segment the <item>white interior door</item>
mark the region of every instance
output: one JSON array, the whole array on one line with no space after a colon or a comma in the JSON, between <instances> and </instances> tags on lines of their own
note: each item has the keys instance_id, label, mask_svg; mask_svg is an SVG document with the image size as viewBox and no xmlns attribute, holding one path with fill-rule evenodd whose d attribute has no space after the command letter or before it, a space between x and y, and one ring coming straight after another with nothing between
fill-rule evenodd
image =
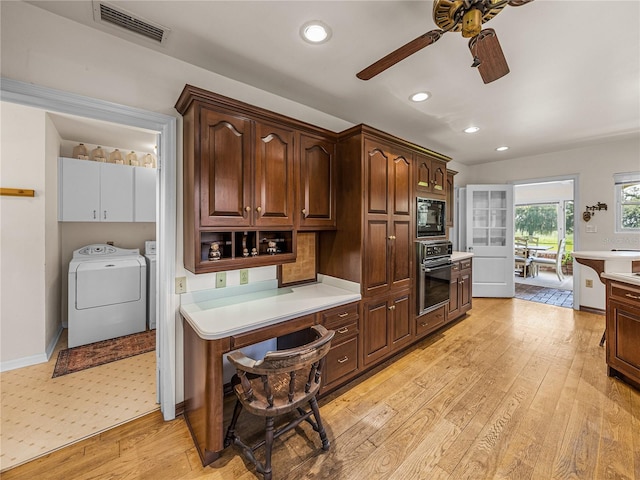
<instances>
[{"instance_id":1,"label":"white interior door","mask_svg":"<svg viewBox=\"0 0 640 480\"><path fill-rule=\"evenodd\" d=\"M466 185L466 241L467 251L473 252L473 297L513 297L515 293L514 286L514 247L513 242L514 234L513 185Z\"/></svg>"}]
</instances>

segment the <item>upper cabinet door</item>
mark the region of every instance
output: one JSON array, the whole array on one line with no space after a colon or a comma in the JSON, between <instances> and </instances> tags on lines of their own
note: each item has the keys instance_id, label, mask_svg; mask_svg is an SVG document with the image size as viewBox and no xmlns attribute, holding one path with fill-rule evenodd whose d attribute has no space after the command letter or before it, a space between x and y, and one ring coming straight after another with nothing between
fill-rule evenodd
<instances>
[{"instance_id":1,"label":"upper cabinet door","mask_svg":"<svg viewBox=\"0 0 640 480\"><path fill-rule=\"evenodd\" d=\"M196 178L199 174L200 196L200 222L202 226L247 226L251 224L253 210L251 194L251 120L220 113L204 108L201 110L200 127L200 148L195 153L199 158L200 170L195 172Z\"/></svg>"},{"instance_id":2,"label":"upper cabinet door","mask_svg":"<svg viewBox=\"0 0 640 480\"><path fill-rule=\"evenodd\" d=\"M272 226L293 227L294 223L294 131L270 125L257 123L256 128L256 134L254 204L254 225L259 226Z\"/></svg>"},{"instance_id":3,"label":"upper cabinet door","mask_svg":"<svg viewBox=\"0 0 640 480\"><path fill-rule=\"evenodd\" d=\"M411 216L412 207L411 168L412 156L411 152L401 152L390 155L392 163L391 170L393 176L392 179L393 195L392 215Z\"/></svg>"},{"instance_id":4,"label":"upper cabinet door","mask_svg":"<svg viewBox=\"0 0 640 480\"><path fill-rule=\"evenodd\" d=\"M115 164L100 163L100 189L101 207L100 211L101 221L105 222L133 222L134 193L133 168L123 168L123 166Z\"/></svg>"},{"instance_id":5,"label":"upper cabinet door","mask_svg":"<svg viewBox=\"0 0 640 480\"><path fill-rule=\"evenodd\" d=\"M446 161L420 154L416 154L416 192L418 196L441 197L445 197L446 177Z\"/></svg>"},{"instance_id":6,"label":"upper cabinet door","mask_svg":"<svg viewBox=\"0 0 640 480\"><path fill-rule=\"evenodd\" d=\"M59 221L72 221L87 222L100 221L100 164L96 162L66 158L59 158Z\"/></svg>"},{"instance_id":7,"label":"upper cabinet door","mask_svg":"<svg viewBox=\"0 0 640 480\"><path fill-rule=\"evenodd\" d=\"M300 210L298 214L298 229L332 229L336 227L335 206L335 142L316 137L300 134L300 169L298 190L298 203Z\"/></svg>"},{"instance_id":8,"label":"upper cabinet door","mask_svg":"<svg viewBox=\"0 0 640 480\"><path fill-rule=\"evenodd\" d=\"M389 177L389 155L385 152L381 146L369 140L365 140L365 160L366 182L365 189L367 200L366 209L366 214L376 214L387 215L389 212L389 196L390 192Z\"/></svg>"}]
</instances>

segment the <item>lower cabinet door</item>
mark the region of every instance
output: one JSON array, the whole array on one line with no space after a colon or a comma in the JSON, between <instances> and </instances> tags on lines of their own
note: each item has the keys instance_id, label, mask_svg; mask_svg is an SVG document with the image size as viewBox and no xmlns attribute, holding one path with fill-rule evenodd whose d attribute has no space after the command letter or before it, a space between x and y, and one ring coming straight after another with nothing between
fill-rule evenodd
<instances>
[{"instance_id":1,"label":"lower cabinet door","mask_svg":"<svg viewBox=\"0 0 640 480\"><path fill-rule=\"evenodd\" d=\"M363 319L363 330L362 328L364 356L363 364L368 365L384 357L391 352L391 344L388 333L388 309L387 298L376 301L369 301L364 304Z\"/></svg>"},{"instance_id":2,"label":"lower cabinet door","mask_svg":"<svg viewBox=\"0 0 640 480\"><path fill-rule=\"evenodd\" d=\"M405 294L395 298L390 301L390 323L392 338L392 348L395 350L404 346L411 342L413 338L410 303L410 298L409 294Z\"/></svg>"},{"instance_id":3,"label":"lower cabinet door","mask_svg":"<svg viewBox=\"0 0 640 480\"><path fill-rule=\"evenodd\" d=\"M325 380L324 389L329 388L333 385L339 383L342 379L347 377L357 370L358 344L358 337L356 336L332 348L326 356L325 365Z\"/></svg>"}]
</instances>

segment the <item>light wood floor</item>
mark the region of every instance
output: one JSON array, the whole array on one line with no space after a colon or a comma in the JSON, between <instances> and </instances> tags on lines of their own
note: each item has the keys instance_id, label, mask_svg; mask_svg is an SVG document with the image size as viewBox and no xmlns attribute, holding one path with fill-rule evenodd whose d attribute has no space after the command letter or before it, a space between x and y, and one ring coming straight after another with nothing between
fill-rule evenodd
<instances>
[{"instance_id":1,"label":"light wood floor","mask_svg":"<svg viewBox=\"0 0 640 480\"><path fill-rule=\"evenodd\" d=\"M317 436L306 424L276 440L274 452L274 478L293 480L305 478L346 479L540 479L640 479L640 393L618 380L607 377L603 348L597 346L604 327L604 316L515 299L474 299L472 313L450 328L426 340L357 383L320 401L321 410L332 444L329 452L321 452ZM159 412L147 416L3 473L3 480L43 478L52 479L249 479L260 478L235 449L227 449L214 466L202 467L183 418L163 423ZM251 417L243 416L240 421L249 424Z\"/></svg>"}]
</instances>

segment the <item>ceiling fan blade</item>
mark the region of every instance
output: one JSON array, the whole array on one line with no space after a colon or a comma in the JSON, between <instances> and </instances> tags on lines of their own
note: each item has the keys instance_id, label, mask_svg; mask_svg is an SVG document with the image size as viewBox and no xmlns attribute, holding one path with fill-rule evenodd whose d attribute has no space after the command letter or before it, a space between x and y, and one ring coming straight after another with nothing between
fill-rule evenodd
<instances>
[{"instance_id":1,"label":"ceiling fan blade","mask_svg":"<svg viewBox=\"0 0 640 480\"><path fill-rule=\"evenodd\" d=\"M432 30L417 38L397 49L355 75L362 80L368 80L411 55L437 41L445 32L442 30Z\"/></svg>"},{"instance_id":2,"label":"ceiling fan blade","mask_svg":"<svg viewBox=\"0 0 640 480\"><path fill-rule=\"evenodd\" d=\"M507 3L511 6L520 6L524 5L533 1L534 0L511 0Z\"/></svg>"},{"instance_id":3,"label":"ceiling fan blade","mask_svg":"<svg viewBox=\"0 0 640 480\"><path fill-rule=\"evenodd\" d=\"M477 66L484 83L488 84L506 75L510 71L494 30L489 28L483 30L476 36L471 39L469 43L469 47L474 58L474 66Z\"/></svg>"}]
</instances>

